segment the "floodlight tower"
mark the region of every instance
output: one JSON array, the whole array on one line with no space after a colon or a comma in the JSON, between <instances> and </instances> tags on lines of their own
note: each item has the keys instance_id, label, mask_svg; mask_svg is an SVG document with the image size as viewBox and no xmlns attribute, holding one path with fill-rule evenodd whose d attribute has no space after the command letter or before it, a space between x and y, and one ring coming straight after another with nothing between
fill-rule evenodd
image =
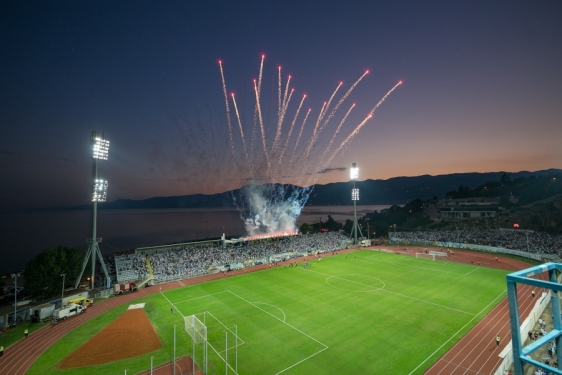
<instances>
[{"instance_id":1,"label":"floodlight tower","mask_svg":"<svg viewBox=\"0 0 562 375\"><path fill-rule=\"evenodd\" d=\"M355 187L355 181L358 177L358 168L356 167L356 163L352 163L352 166L350 170L350 177L353 183L352 194L352 199L354 207L354 220L352 229L351 234L354 240L354 245L358 245L358 231L362 238L362 234L358 224L357 218L356 207L356 203L359 199L359 189Z\"/></svg>"},{"instance_id":2,"label":"floodlight tower","mask_svg":"<svg viewBox=\"0 0 562 375\"><path fill-rule=\"evenodd\" d=\"M108 160L109 141L104 139L98 131L93 131L90 138L93 149L92 157L93 163L93 174L92 195L91 230L90 237L87 242L88 246L87 252L83 262L82 269L75 283L75 288L78 288L81 279L91 254L91 288L94 288L96 253L99 257L101 265L106 277L106 287L110 288L110 279L98 244L103 240L97 237L97 203L106 201L108 182L98 178L98 160Z\"/></svg>"}]
</instances>

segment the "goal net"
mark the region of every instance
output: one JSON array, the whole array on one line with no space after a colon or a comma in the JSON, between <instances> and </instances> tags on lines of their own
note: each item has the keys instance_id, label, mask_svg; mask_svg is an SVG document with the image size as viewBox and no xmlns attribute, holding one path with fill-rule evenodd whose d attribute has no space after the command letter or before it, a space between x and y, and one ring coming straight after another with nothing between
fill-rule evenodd
<instances>
[{"instance_id":1,"label":"goal net","mask_svg":"<svg viewBox=\"0 0 562 375\"><path fill-rule=\"evenodd\" d=\"M238 336L236 327L234 330L230 329L209 312L205 312L184 317L185 330L192 339L192 349L191 356L194 364L193 373L196 373L195 364L198 365L203 374L214 373L238 374L238 346L244 343Z\"/></svg>"},{"instance_id":2,"label":"goal net","mask_svg":"<svg viewBox=\"0 0 562 375\"><path fill-rule=\"evenodd\" d=\"M207 339L207 328L204 323L199 320L195 315L192 315L184 317L185 324L185 328L186 332L190 335L192 339L195 344L199 344L204 343Z\"/></svg>"},{"instance_id":3,"label":"goal net","mask_svg":"<svg viewBox=\"0 0 562 375\"><path fill-rule=\"evenodd\" d=\"M436 254L428 254L417 252L416 253L416 258L420 258L427 259L435 261Z\"/></svg>"}]
</instances>

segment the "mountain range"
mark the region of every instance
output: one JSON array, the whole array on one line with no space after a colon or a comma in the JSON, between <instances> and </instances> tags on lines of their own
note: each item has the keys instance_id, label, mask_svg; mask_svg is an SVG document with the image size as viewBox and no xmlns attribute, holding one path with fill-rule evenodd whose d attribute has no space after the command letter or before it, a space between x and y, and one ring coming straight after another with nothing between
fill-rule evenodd
<instances>
[{"instance_id":1,"label":"mountain range","mask_svg":"<svg viewBox=\"0 0 562 375\"><path fill-rule=\"evenodd\" d=\"M550 169L532 172L524 171L514 173L504 172L470 173L459 173L433 176L427 175L412 177L397 177L384 180L372 180L356 181L355 186L360 192L360 205L400 205L417 198L424 200L436 197L443 198L447 192L457 190L459 186L474 188L490 182L498 182L505 173L513 180L522 177L537 176L545 176L562 172L560 169ZM165 209L234 207L233 196L239 197L240 189L210 195L198 194L178 196L156 197L141 200L123 199L98 204L98 209ZM352 181L313 186L306 206L347 205L351 203L351 195ZM63 209L91 209L91 204L79 206L66 207ZM288 193L296 187L289 185L285 187Z\"/></svg>"}]
</instances>

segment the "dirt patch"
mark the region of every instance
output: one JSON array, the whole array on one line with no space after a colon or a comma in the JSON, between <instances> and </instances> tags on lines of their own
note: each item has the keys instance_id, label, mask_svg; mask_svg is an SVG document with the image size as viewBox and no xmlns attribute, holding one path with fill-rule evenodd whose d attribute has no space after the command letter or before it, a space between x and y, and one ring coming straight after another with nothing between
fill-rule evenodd
<instances>
[{"instance_id":1,"label":"dirt patch","mask_svg":"<svg viewBox=\"0 0 562 375\"><path fill-rule=\"evenodd\" d=\"M60 362L57 368L71 368L92 366L133 357L160 349L163 346L156 333L148 317L143 309L133 309L127 311L82 346Z\"/></svg>"}]
</instances>

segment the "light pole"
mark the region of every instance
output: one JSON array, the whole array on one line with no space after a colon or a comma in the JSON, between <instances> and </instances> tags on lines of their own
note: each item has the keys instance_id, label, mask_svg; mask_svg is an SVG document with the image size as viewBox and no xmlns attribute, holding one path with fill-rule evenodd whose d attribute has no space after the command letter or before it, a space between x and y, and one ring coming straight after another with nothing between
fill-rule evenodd
<instances>
[{"instance_id":1,"label":"light pole","mask_svg":"<svg viewBox=\"0 0 562 375\"><path fill-rule=\"evenodd\" d=\"M14 315L13 324L15 327L17 320L17 278L19 275L19 273L15 273L10 276L13 278L14 278Z\"/></svg>"},{"instance_id":2,"label":"light pole","mask_svg":"<svg viewBox=\"0 0 562 375\"><path fill-rule=\"evenodd\" d=\"M64 274L59 275L63 277L62 287L61 298L61 309L64 306L63 301L64 297L64 293L65 279L66 274L62 273Z\"/></svg>"},{"instance_id":3,"label":"light pole","mask_svg":"<svg viewBox=\"0 0 562 375\"><path fill-rule=\"evenodd\" d=\"M206 225L205 238L208 238L208 225L207 227L208 222L206 219L205 223Z\"/></svg>"},{"instance_id":4,"label":"light pole","mask_svg":"<svg viewBox=\"0 0 562 375\"><path fill-rule=\"evenodd\" d=\"M358 177L358 168L356 167L356 163L352 163L352 166L350 170L350 177L352 181L353 185L352 192L352 199L354 206L354 220L352 229L351 234L354 240L354 245L357 245L358 241L358 231L362 235L361 231L358 224L357 218L356 207L356 203L359 199L359 189L355 189L355 181Z\"/></svg>"},{"instance_id":5,"label":"light pole","mask_svg":"<svg viewBox=\"0 0 562 375\"><path fill-rule=\"evenodd\" d=\"M92 146L93 174L92 196L91 200L92 204L91 221L91 233L90 237L87 241L88 245L87 253L83 261L82 269L75 283L75 288L78 288L85 269L91 256L91 289L94 289L95 275L96 256L99 256L101 265L106 277L106 287L109 288L110 284L110 279L98 244L103 240L97 237L97 202L106 202L108 184L107 180L98 178L98 160L108 160L109 141L103 138L99 132L93 131L90 138Z\"/></svg>"}]
</instances>

